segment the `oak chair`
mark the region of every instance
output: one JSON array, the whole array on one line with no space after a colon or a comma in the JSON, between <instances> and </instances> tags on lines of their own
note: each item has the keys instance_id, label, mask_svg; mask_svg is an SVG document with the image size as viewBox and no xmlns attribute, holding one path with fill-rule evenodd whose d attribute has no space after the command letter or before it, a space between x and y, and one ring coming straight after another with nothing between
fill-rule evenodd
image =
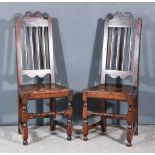
<instances>
[{"instance_id":1,"label":"oak chair","mask_svg":"<svg viewBox=\"0 0 155 155\"><path fill-rule=\"evenodd\" d=\"M18 134L22 134L23 140L23 144L26 145L28 137L28 131L27 122L29 119L40 118L45 118L50 117L50 129L51 131L55 130L55 125L59 125L67 129L67 140L71 140L72 130L72 108L71 104L72 100L72 90L63 86L56 84L54 66L53 40L52 33L52 19L49 15L47 20L39 11L33 13L28 11L22 18L18 17L15 18L15 25L16 47L16 56L17 70L18 92ZM29 113L27 109L27 105L29 100L36 100L39 99L50 99L50 112L34 113ZM31 78L39 77L40 78L44 78L45 76L49 76L49 82L40 84L25 84L24 76ZM56 98L63 98L68 98L68 106L67 110L62 111L58 112L56 110ZM68 117L67 125L63 123L56 120L56 115L63 115Z\"/></svg>"},{"instance_id":2,"label":"oak chair","mask_svg":"<svg viewBox=\"0 0 155 155\"><path fill-rule=\"evenodd\" d=\"M100 84L92 87L83 91L83 136L84 134L83 140L88 140L87 136L88 134L88 130L100 125L103 132L107 131L106 130L106 118L114 119L127 120L127 146L131 146L132 136L138 134L138 88L139 66L139 57L140 45L141 33L142 19L138 18L135 20L132 14L128 12L124 13L124 14L118 12L111 17L107 15L104 22L104 34L102 54L102 63L101 76L101 80ZM106 105L108 104L107 100L123 101L128 103L128 110L127 114L120 114L106 113ZM96 98L101 100L100 107L100 112L95 112L88 110L87 103L89 98ZM126 84L119 83L121 84L109 82L110 76L112 79L121 78L122 80L131 77L131 84L126 85ZM100 121L96 122L92 124L88 124L88 116L96 115L101 117Z\"/></svg>"}]
</instances>

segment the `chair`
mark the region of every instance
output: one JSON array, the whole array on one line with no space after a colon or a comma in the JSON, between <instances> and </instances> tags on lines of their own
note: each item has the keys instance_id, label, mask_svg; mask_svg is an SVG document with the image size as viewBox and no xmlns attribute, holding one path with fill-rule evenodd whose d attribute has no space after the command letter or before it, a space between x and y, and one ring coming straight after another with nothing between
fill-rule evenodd
<instances>
[{"instance_id":1,"label":"chair","mask_svg":"<svg viewBox=\"0 0 155 155\"><path fill-rule=\"evenodd\" d=\"M101 80L100 84L92 87L83 91L83 136L84 134L83 140L88 140L87 136L88 134L88 130L100 125L103 132L106 131L106 118L115 119L126 120L128 125L127 128L127 147L132 145L131 141L134 134L137 135L138 133L138 89L139 59L140 43L141 33L142 19L140 18L134 19L131 13L127 12L123 14L118 12L111 16L109 15L105 17L104 24L104 35L102 59ZM107 100L115 100L118 102L123 101L128 103L128 110L127 114L120 114L106 113L106 107L108 103ZM89 98L93 98L100 99L100 112L95 112L88 110L87 103ZM88 117L93 116L93 115L100 116L101 120L92 124L88 124ZM123 79L130 79L131 84L114 83L111 79L117 79L118 77L124 81Z\"/></svg>"},{"instance_id":2,"label":"chair","mask_svg":"<svg viewBox=\"0 0 155 155\"><path fill-rule=\"evenodd\" d=\"M72 100L72 90L63 86L56 84L55 80L54 63L53 49L52 26L52 18L48 15L48 19L43 17L43 15L39 12L31 13L33 12L26 12L22 18L18 17L15 18L15 25L16 47L16 56L17 70L18 92L18 134L22 134L23 140L24 145L28 144L27 140L28 138L28 131L27 122L29 119L40 118L45 118L50 117L50 129L51 131L55 130L55 125L59 125L67 129L67 140L71 140L72 130L72 108L71 104ZM29 113L27 109L28 101L31 100L37 100L40 99L50 99L50 112L34 113ZM58 112L56 110L56 98L63 98L68 98L68 106L67 110L62 111ZM25 84L25 76L33 79L36 77L43 78L47 75L49 77L48 82L44 83L34 84ZM67 125L63 123L56 120L56 115L63 115L68 118Z\"/></svg>"}]
</instances>

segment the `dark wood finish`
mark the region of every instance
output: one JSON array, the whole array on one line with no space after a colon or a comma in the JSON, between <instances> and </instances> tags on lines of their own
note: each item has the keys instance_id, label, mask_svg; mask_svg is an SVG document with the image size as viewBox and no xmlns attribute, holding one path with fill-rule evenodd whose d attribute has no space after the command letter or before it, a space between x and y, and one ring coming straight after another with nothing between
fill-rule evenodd
<instances>
[{"instance_id":1,"label":"dark wood finish","mask_svg":"<svg viewBox=\"0 0 155 155\"><path fill-rule=\"evenodd\" d=\"M84 137L83 140L87 140L88 130L101 124L102 131L106 131L106 118L114 119L127 120L128 125L127 130L127 142L128 140L127 146L131 146L132 136L138 134L138 88L139 66L139 54L140 48L141 30L142 22L141 18L134 19L131 13L127 12L123 14L118 11L110 20L108 16L105 18L104 29L103 51L102 58L101 82L99 85L90 88L83 91L83 103L84 101L83 110L83 133ZM124 101L128 103L128 114L121 114L106 113L106 104L108 104L107 100ZM87 103L88 98L97 98L101 100L101 112L93 112L88 110ZM111 84L106 82L107 74L112 78L116 78L120 77L122 79L127 79L129 76L133 77L131 85L119 84ZM102 118L100 121L92 124L88 124L88 117L92 115L98 115Z\"/></svg>"},{"instance_id":2,"label":"dark wood finish","mask_svg":"<svg viewBox=\"0 0 155 155\"><path fill-rule=\"evenodd\" d=\"M28 137L28 131L27 122L29 119L50 117L50 129L51 131L55 130L55 125L59 125L67 129L67 136L68 134L67 140L71 140L72 132L72 105L71 107L72 99L72 90L63 86L59 85L55 83L54 62L53 49L52 26L52 19L49 15L46 20L40 12L31 13L33 12L26 12L22 18L16 17L15 22L16 47L17 72L18 92L18 134L22 134L23 140L23 144L26 145ZM29 100L36 100L39 99L50 99L50 112L34 113L29 113L27 109L27 105ZM37 76L42 78L48 74L49 76L49 83L45 84L24 84L24 76L28 76L29 78L33 78ZM61 98L59 97L64 97L68 99L68 109L60 112L56 112L56 98ZM56 121L56 115L63 115L69 118L66 126L63 123Z\"/></svg>"},{"instance_id":3,"label":"dark wood finish","mask_svg":"<svg viewBox=\"0 0 155 155\"><path fill-rule=\"evenodd\" d=\"M101 126L102 132L105 132L106 130L106 117L102 116L101 117ZM106 101L102 101L102 99L100 105L101 112L106 113Z\"/></svg>"},{"instance_id":4,"label":"dark wood finish","mask_svg":"<svg viewBox=\"0 0 155 155\"><path fill-rule=\"evenodd\" d=\"M50 130L53 131L55 130L56 124L55 122L56 120L55 121L56 117L54 114L52 117L51 115L50 124ZM50 100L50 109L52 112L56 112L56 100L54 98Z\"/></svg>"}]
</instances>

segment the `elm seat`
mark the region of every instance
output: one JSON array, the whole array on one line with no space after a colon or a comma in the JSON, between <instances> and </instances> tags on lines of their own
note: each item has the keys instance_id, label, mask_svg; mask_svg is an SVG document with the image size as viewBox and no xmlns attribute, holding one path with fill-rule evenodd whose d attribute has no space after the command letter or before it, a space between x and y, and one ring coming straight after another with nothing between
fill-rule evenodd
<instances>
[{"instance_id":1,"label":"elm seat","mask_svg":"<svg viewBox=\"0 0 155 155\"><path fill-rule=\"evenodd\" d=\"M34 96L39 94L40 96L40 98L44 98L44 95L46 95L45 99L46 97L47 99L47 93L50 99L50 97L60 97L67 96L70 91L71 91L70 89L60 85L56 84L30 84L26 85L20 85L19 88L19 93L21 96L28 95L30 100L31 99L35 98L36 97ZM37 97L38 99L38 96Z\"/></svg>"},{"instance_id":2,"label":"elm seat","mask_svg":"<svg viewBox=\"0 0 155 155\"><path fill-rule=\"evenodd\" d=\"M122 101L126 100L128 96L133 96L133 97L137 95L137 88L131 85L113 84L101 84L94 86L84 90L84 93L86 93L88 97L96 98L109 99L122 100Z\"/></svg>"}]
</instances>

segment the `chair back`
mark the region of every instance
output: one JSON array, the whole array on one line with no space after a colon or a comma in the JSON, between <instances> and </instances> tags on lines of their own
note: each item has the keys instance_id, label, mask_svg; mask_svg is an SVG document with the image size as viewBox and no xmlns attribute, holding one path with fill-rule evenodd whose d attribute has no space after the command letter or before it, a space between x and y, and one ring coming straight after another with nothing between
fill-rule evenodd
<instances>
[{"instance_id":1,"label":"chair back","mask_svg":"<svg viewBox=\"0 0 155 155\"><path fill-rule=\"evenodd\" d=\"M43 16L44 15L37 11L37 12L33 13L29 11L25 13L25 14L22 18L18 17L15 18L15 27L16 47L16 56L17 70L18 84L21 85L23 84L23 76L28 76L29 78L33 78L37 76L41 78L48 74L50 75L50 81L51 83L55 83L54 63L53 48L52 26L52 19L49 15L48 18L43 17Z\"/></svg>"},{"instance_id":2,"label":"chair back","mask_svg":"<svg viewBox=\"0 0 155 155\"><path fill-rule=\"evenodd\" d=\"M139 57L140 45L141 35L142 19L140 18L134 19L133 15L131 13L127 12L123 14L120 12L115 13L117 14L112 15L112 18L109 17L111 16L107 16L104 21L104 37L103 42L102 61L101 82L103 84L105 83L106 75L108 75L112 77L110 78L115 78L120 77L121 79L125 79L129 77L129 76L133 76L133 83L132 81L133 86L137 86L138 82L139 62Z\"/></svg>"}]
</instances>

